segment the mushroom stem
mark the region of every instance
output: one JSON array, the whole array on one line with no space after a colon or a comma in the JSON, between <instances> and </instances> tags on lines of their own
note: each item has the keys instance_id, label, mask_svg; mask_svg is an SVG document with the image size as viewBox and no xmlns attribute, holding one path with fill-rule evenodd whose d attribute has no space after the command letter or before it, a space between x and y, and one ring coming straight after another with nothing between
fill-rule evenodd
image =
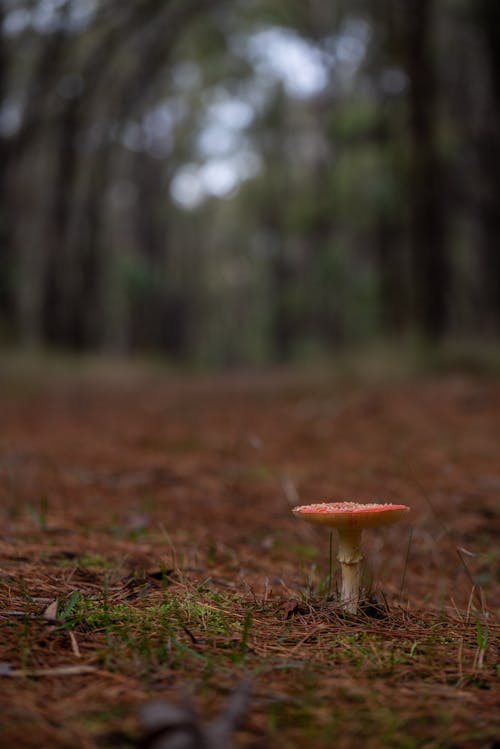
<instances>
[{"instance_id":1,"label":"mushroom stem","mask_svg":"<svg viewBox=\"0 0 500 749\"><path fill-rule=\"evenodd\" d=\"M362 568L363 556L361 550L361 544L362 530L354 528L343 528L338 530L339 534L339 546L337 558L341 565L342 575L341 603L347 613L353 614L357 613L361 592Z\"/></svg>"}]
</instances>

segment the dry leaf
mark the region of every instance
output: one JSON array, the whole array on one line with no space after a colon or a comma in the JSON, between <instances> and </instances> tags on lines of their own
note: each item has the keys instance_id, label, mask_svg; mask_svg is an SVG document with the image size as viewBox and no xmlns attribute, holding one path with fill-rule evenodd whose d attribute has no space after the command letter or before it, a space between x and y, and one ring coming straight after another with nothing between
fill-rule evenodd
<instances>
[{"instance_id":1,"label":"dry leaf","mask_svg":"<svg viewBox=\"0 0 500 749\"><path fill-rule=\"evenodd\" d=\"M57 615L58 603L57 599L49 604L43 613L43 618L50 622L57 622Z\"/></svg>"}]
</instances>

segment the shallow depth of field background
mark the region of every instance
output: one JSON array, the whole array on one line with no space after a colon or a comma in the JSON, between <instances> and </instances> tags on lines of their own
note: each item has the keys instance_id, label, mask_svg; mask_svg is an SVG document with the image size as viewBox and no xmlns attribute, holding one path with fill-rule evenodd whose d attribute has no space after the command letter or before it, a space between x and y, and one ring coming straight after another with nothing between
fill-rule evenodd
<instances>
[{"instance_id":1,"label":"shallow depth of field background","mask_svg":"<svg viewBox=\"0 0 500 749\"><path fill-rule=\"evenodd\" d=\"M500 215L500 11L495 0L431 2L274 2L270 0L178 0L119 2L111 0L3 0L0 9L0 342L9 347L154 355L173 363L217 367L318 360L381 341L421 352L427 345L453 341L453 349L495 347L500 329L500 254L498 250Z\"/></svg>"}]
</instances>

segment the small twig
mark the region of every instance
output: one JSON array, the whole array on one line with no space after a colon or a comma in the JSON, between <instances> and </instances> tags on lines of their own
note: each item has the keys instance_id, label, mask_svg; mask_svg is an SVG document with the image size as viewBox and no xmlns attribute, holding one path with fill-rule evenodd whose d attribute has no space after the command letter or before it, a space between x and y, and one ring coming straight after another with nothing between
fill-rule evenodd
<instances>
[{"instance_id":1,"label":"small twig","mask_svg":"<svg viewBox=\"0 0 500 749\"><path fill-rule=\"evenodd\" d=\"M413 532L413 527L410 527L410 529L407 547L405 557L403 570L400 588L399 596L401 600L405 583L409 557L412 542Z\"/></svg>"},{"instance_id":2,"label":"small twig","mask_svg":"<svg viewBox=\"0 0 500 749\"><path fill-rule=\"evenodd\" d=\"M81 651L80 651L76 637L73 631L69 630L68 633L70 639L71 645L72 650L76 658L81 658Z\"/></svg>"},{"instance_id":3,"label":"small twig","mask_svg":"<svg viewBox=\"0 0 500 749\"><path fill-rule=\"evenodd\" d=\"M475 592L475 587L473 584L472 587L468 602L468 604L466 612L466 618L465 622L468 626L470 622L470 615L472 607L472 604Z\"/></svg>"},{"instance_id":4,"label":"small twig","mask_svg":"<svg viewBox=\"0 0 500 749\"><path fill-rule=\"evenodd\" d=\"M164 536L170 548L172 560L172 568L177 571L181 571L180 570L177 563L177 558L175 548L172 539L170 535L166 529L163 523L160 523L159 527L161 532Z\"/></svg>"},{"instance_id":5,"label":"small twig","mask_svg":"<svg viewBox=\"0 0 500 749\"><path fill-rule=\"evenodd\" d=\"M463 677L463 637L459 639L459 643L457 657L458 665L459 679L461 680Z\"/></svg>"},{"instance_id":6,"label":"small twig","mask_svg":"<svg viewBox=\"0 0 500 749\"><path fill-rule=\"evenodd\" d=\"M183 630L188 636L193 644L198 644L198 640L197 639L188 628L187 626L181 623L181 626Z\"/></svg>"},{"instance_id":7,"label":"small twig","mask_svg":"<svg viewBox=\"0 0 500 749\"><path fill-rule=\"evenodd\" d=\"M297 505L300 503L300 499L298 491L296 486L293 480L289 474L285 473L282 477L281 482L281 488L289 506L292 507Z\"/></svg>"},{"instance_id":8,"label":"small twig","mask_svg":"<svg viewBox=\"0 0 500 749\"><path fill-rule=\"evenodd\" d=\"M328 598L331 594L333 579L334 556L333 555L333 533L334 532L330 531L329 538L329 572L328 583L327 596Z\"/></svg>"}]
</instances>

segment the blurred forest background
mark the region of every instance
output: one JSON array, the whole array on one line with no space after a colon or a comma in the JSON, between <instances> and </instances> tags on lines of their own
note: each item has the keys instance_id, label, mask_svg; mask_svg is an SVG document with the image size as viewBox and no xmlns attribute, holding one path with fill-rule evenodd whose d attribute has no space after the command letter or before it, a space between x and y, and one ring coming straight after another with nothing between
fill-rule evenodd
<instances>
[{"instance_id":1,"label":"blurred forest background","mask_svg":"<svg viewBox=\"0 0 500 749\"><path fill-rule=\"evenodd\" d=\"M229 366L305 359L377 340L442 342L452 339L499 342L500 324L500 4L497 0L331 0L0 0L0 343L74 351L162 353L167 359L209 366Z\"/></svg>"}]
</instances>

